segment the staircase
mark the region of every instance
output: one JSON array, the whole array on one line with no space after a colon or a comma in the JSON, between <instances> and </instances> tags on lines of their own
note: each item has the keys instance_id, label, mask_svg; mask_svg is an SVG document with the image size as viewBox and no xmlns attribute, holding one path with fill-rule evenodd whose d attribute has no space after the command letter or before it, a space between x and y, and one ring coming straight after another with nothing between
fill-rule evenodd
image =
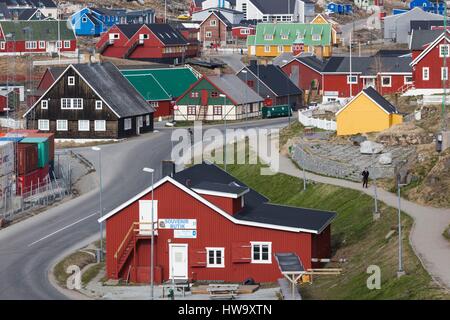
<instances>
[{"instance_id":1,"label":"staircase","mask_svg":"<svg viewBox=\"0 0 450 320\"><path fill-rule=\"evenodd\" d=\"M98 53L101 54L110 46L113 45L114 41L115 40L110 39L107 41L99 48L97 50Z\"/></svg>"},{"instance_id":2,"label":"staircase","mask_svg":"<svg viewBox=\"0 0 450 320\"><path fill-rule=\"evenodd\" d=\"M137 47L142 45L144 44L144 40L142 39L138 39L140 40L135 41L132 46L128 48L123 57L123 59L127 59L136 49Z\"/></svg>"},{"instance_id":3,"label":"staircase","mask_svg":"<svg viewBox=\"0 0 450 320\"><path fill-rule=\"evenodd\" d=\"M400 86L399 93L403 94L409 90L412 89L414 89L414 85L412 84L404 84L401 88Z\"/></svg>"},{"instance_id":4,"label":"staircase","mask_svg":"<svg viewBox=\"0 0 450 320\"><path fill-rule=\"evenodd\" d=\"M206 120L206 118L208 111L208 106L200 106L197 116L197 120L202 121L202 120Z\"/></svg>"}]
</instances>

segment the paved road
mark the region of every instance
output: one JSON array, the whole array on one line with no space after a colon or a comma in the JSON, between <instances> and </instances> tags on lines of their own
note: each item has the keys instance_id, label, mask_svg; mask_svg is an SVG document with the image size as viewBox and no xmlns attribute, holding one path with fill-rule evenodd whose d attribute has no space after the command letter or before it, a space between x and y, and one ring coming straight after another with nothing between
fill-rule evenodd
<instances>
[{"instance_id":1,"label":"paved road","mask_svg":"<svg viewBox=\"0 0 450 320\"><path fill-rule=\"evenodd\" d=\"M98 191L97 186L93 186L93 190L71 201L67 202L22 222L0 231L0 299L65 299L66 297L53 287L48 279L48 273L51 267L57 259L90 242L98 234L99 226L96 220L99 214L98 203ZM160 132L148 134L122 143L102 146L104 186L104 211L107 212L130 198L149 185L150 177L142 173L142 168L146 166L157 168L161 168L161 161L169 159L171 150L170 136L171 130L161 130ZM273 119L230 125L229 128L260 127L272 127L286 125L287 119ZM77 151L98 167L98 155L87 147ZM156 170L155 180L161 177L160 170Z\"/></svg>"}]
</instances>

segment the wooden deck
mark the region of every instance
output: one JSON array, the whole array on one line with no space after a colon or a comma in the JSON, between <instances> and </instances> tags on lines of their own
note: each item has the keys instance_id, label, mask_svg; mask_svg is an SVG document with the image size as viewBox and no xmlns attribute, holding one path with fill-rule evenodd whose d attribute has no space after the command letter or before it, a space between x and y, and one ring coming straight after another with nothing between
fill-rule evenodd
<instances>
[{"instance_id":1,"label":"wooden deck","mask_svg":"<svg viewBox=\"0 0 450 320\"><path fill-rule=\"evenodd\" d=\"M259 285L240 285L238 291L237 289L237 294L249 294L253 293L257 290L259 289ZM207 290L209 286L207 285L201 285L199 286L191 287L191 293L194 294L209 294L208 290Z\"/></svg>"}]
</instances>

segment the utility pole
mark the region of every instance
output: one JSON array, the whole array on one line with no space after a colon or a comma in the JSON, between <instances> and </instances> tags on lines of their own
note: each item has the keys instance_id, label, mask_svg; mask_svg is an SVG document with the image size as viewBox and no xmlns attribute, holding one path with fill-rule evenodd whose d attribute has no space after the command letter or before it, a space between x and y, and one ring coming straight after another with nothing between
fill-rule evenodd
<instances>
[{"instance_id":1,"label":"utility pole","mask_svg":"<svg viewBox=\"0 0 450 320\"><path fill-rule=\"evenodd\" d=\"M350 81L348 81L350 86L350 99L353 96L352 91L352 32L350 35L350 47L349 64L349 73Z\"/></svg>"},{"instance_id":2,"label":"utility pole","mask_svg":"<svg viewBox=\"0 0 450 320\"><path fill-rule=\"evenodd\" d=\"M450 50L449 48L445 54L443 54L443 69L445 73L445 77L441 77L443 78L443 90L442 111L442 132L447 131L447 121L446 106L447 86L448 82L449 74L447 67L447 58L449 54L450 56ZM444 1L444 44L448 44L447 37L448 32L447 29L447 3L448 2Z\"/></svg>"},{"instance_id":3,"label":"utility pole","mask_svg":"<svg viewBox=\"0 0 450 320\"><path fill-rule=\"evenodd\" d=\"M398 202L398 237L399 241L398 248L398 266L397 277L399 278L405 274L405 272L403 269L402 248L402 236L401 215L401 186L400 180L401 176L399 172L397 175L397 182Z\"/></svg>"}]
</instances>

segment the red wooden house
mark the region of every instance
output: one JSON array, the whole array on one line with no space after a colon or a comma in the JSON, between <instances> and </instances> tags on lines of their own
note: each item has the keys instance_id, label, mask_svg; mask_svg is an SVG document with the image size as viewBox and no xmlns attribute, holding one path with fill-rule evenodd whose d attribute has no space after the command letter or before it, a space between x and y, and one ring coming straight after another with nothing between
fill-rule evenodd
<instances>
[{"instance_id":1,"label":"red wooden house","mask_svg":"<svg viewBox=\"0 0 450 320\"><path fill-rule=\"evenodd\" d=\"M249 35L255 35L256 33L256 28L254 25L246 24L240 24L238 25L233 25L232 30L232 38L235 39L239 39L246 40Z\"/></svg>"},{"instance_id":2,"label":"red wooden house","mask_svg":"<svg viewBox=\"0 0 450 320\"><path fill-rule=\"evenodd\" d=\"M119 24L114 26L107 32L102 35L96 46L97 51L101 54L105 56L126 59L131 59L156 62L176 64L183 63L185 59L196 56L198 52L197 45L191 45L180 32L168 24L131 24L127 25Z\"/></svg>"},{"instance_id":3,"label":"red wooden house","mask_svg":"<svg viewBox=\"0 0 450 320\"><path fill-rule=\"evenodd\" d=\"M325 62L321 60L314 56L297 56L287 63L281 66L282 69L299 88L305 91L309 91L312 89L321 90L322 78L322 72Z\"/></svg>"},{"instance_id":4,"label":"red wooden house","mask_svg":"<svg viewBox=\"0 0 450 320\"><path fill-rule=\"evenodd\" d=\"M444 30L414 30L413 33L411 43L412 56L413 60L411 64L413 72L414 85L414 89L417 93L428 94L438 93L443 90L443 82L446 81L446 87L448 87L448 67L444 65L443 61L445 57L450 58L450 35L448 31L445 35Z\"/></svg>"},{"instance_id":5,"label":"red wooden house","mask_svg":"<svg viewBox=\"0 0 450 320\"><path fill-rule=\"evenodd\" d=\"M215 165L203 163L163 178L153 186L154 196L152 203L152 185L99 220L106 223L106 272L109 279L128 279L133 282L149 282L150 260L151 213L153 204L155 235L155 282L180 279L192 281L201 280L219 280L227 282L241 282L250 277L259 282L275 282L281 275L274 255L280 253L292 253L298 256L306 269L317 265L316 259L330 258L330 225L336 213L269 204L267 199Z\"/></svg>"},{"instance_id":6,"label":"red wooden house","mask_svg":"<svg viewBox=\"0 0 450 320\"><path fill-rule=\"evenodd\" d=\"M226 46L226 44L232 42L232 23L219 11L212 11L207 18L202 21L200 25L200 38L204 46L213 47L217 47Z\"/></svg>"},{"instance_id":7,"label":"red wooden house","mask_svg":"<svg viewBox=\"0 0 450 320\"><path fill-rule=\"evenodd\" d=\"M0 21L0 55L9 54L22 54L29 53L54 54L59 52L62 54L74 54L77 50L77 44L76 37L72 29L67 27L66 21L39 20L41 21Z\"/></svg>"}]
</instances>

